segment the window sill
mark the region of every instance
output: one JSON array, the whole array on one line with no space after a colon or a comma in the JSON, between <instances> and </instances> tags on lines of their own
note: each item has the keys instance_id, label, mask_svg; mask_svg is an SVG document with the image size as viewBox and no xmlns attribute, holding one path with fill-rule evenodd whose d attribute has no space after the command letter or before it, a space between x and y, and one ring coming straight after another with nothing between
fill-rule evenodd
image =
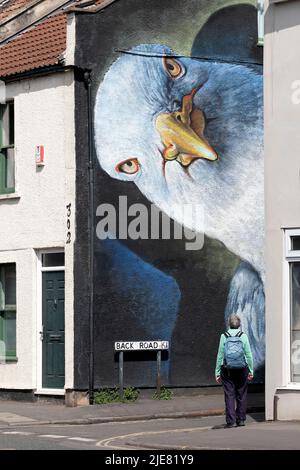
<instances>
[{"instance_id":1,"label":"window sill","mask_svg":"<svg viewBox=\"0 0 300 470\"><path fill-rule=\"evenodd\" d=\"M293 384L289 384L286 386L282 386L276 388L279 390L283 390L281 391L288 390L300 390L300 383L294 383Z\"/></svg>"},{"instance_id":2,"label":"window sill","mask_svg":"<svg viewBox=\"0 0 300 470\"><path fill-rule=\"evenodd\" d=\"M0 359L0 365L4 365L10 363L16 363L18 362L18 358L16 357L10 357L6 358Z\"/></svg>"},{"instance_id":3,"label":"window sill","mask_svg":"<svg viewBox=\"0 0 300 470\"><path fill-rule=\"evenodd\" d=\"M49 395L64 396L65 394L65 390L63 389L38 389L33 393L36 395Z\"/></svg>"},{"instance_id":4,"label":"window sill","mask_svg":"<svg viewBox=\"0 0 300 470\"><path fill-rule=\"evenodd\" d=\"M21 198L20 194L16 193L9 193L1 194L0 192L0 201L2 200L15 199L19 199Z\"/></svg>"}]
</instances>

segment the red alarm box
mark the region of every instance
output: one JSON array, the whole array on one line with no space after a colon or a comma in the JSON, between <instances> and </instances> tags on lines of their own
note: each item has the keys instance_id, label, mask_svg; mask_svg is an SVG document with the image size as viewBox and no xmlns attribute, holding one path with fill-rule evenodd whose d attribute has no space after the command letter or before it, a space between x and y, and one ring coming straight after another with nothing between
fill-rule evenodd
<instances>
[{"instance_id":1,"label":"red alarm box","mask_svg":"<svg viewBox=\"0 0 300 470\"><path fill-rule=\"evenodd\" d=\"M44 159L44 146L42 145L38 145L40 146L36 146L35 154L36 160L36 165L39 166L43 166L45 164Z\"/></svg>"}]
</instances>

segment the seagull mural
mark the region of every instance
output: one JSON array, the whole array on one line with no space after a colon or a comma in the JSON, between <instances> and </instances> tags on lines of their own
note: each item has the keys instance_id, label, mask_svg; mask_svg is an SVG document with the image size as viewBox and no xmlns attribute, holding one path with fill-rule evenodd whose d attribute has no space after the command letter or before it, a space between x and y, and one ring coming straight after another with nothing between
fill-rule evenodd
<instances>
[{"instance_id":1,"label":"seagull mural","mask_svg":"<svg viewBox=\"0 0 300 470\"><path fill-rule=\"evenodd\" d=\"M264 363L264 288L263 235L264 231L263 164L262 77L258 70L245 65L188 58L176 55L168 46L156 44L143 44L129 50L112 64L97 91L95 107L95 140L97 156L101 166L111 177L124 181L134 182L142 193L165 213L188 228L223 242L228 249L240 257L241 263L231 283L224 317L235 311L242 317L243 330L249 335L253 350L256 369ZM179 208L185 204L201 206L203 213L203 218L183 217Z\"/></svg>"}]
</instances>

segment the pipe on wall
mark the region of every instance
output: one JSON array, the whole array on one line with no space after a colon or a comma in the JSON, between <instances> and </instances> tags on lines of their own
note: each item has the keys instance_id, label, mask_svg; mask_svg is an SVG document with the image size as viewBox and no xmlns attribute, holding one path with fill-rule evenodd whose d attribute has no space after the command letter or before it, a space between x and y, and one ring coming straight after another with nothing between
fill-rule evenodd
<instances>
[{"instance_id":1,"label":"pipe on wall","mask_svg":"<svg viewBox=\"0 0 300 470\"><path fill-rule=\"evenodd\" d=\"M89 210L88 214L89 258L89 283L90 287L89 304L89 403L94 404L94 232L95 228L94 219L94 160L93 127L92 100L92 72L87 70L84 73L84 81L87 92L88 129L88 160L89 182Z\"/></svg>"},{"instance_id":2,"label":"pipe on wall","mask_svg":"<svg viewBox=\"0 0 300 470\"><path fill-rule=\"evenodd\" d=\"M273 420L276 421L278 420L278 406L279 396L275 394L274 396L273 409Z\"/></svg>"}]
</instances>

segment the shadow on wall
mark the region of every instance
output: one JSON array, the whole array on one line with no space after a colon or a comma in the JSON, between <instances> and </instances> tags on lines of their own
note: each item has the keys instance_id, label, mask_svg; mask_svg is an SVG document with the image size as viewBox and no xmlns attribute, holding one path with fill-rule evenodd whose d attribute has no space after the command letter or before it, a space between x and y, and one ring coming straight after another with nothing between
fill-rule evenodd
<instances>
[{"instance_id":1,"label":"shadow on wall","mask_svg":"<svg viewBox=\"0 0 300 470\"><path fill-rule=\"evenodd\" d=\"M197 58L208 58L211 60L227 61L231 63L238 61L246 64L250 63L262 65L263 61L263 48L257 46L257 33L253 27L257 22L257 10L252 5L245 4L223 8L212 14L195 38L191 52L191 56ZM228 34L229 29L233 34Z\"/></svg>"}]
</instances>

